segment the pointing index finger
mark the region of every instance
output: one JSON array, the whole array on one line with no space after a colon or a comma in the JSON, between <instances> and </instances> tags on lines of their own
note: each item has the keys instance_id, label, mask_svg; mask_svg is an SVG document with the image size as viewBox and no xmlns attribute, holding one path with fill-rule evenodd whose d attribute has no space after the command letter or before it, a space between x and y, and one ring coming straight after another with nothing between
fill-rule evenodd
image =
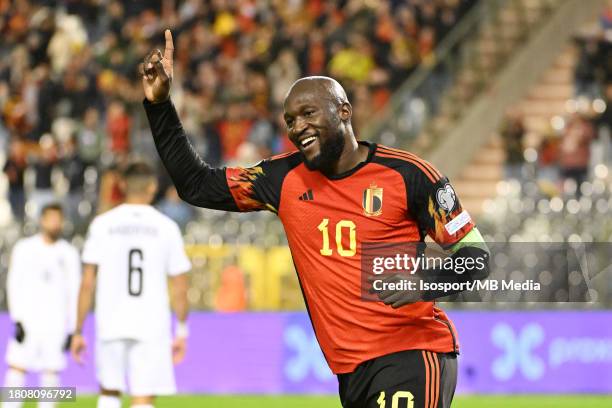
<instances>
[{"instance_id":1,"label":"pointing index finger","mask_svg":"<svg viewBox=\"0 0 612 408\"><path fill-rule=\"evenodd\" d=\"M173 52L174 50L172 34L170 30L166 29L164 35L165 33L165 43L164 58L171 62L172 64L173 58Z\"/></svg>"}]
</instances>

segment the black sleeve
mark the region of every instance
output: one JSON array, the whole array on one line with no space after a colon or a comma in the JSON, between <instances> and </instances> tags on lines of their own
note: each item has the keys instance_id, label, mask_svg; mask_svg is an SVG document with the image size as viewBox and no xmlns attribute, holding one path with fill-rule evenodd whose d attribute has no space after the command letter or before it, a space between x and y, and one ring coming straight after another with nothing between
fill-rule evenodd
<instances>
[{"instance_id":1,"label":"black sleeve","mask_svg":"<svg viewBox=\"0 0 612 408\"><path fill-rule=\"evenodd\" d=\"M196 206L214 209L232 211L239 211L227 184L225 168L211 168L197 154L183 129L179 118L174 106L170 100L157 104L152 104L145 99L144 106L149 121L157 151L175 186L179 195L184 201Z\"/></svg>"},{"instance_id":2,"label":"black sleeve","mask_svg":"<svg viewBox=\"0 0 612 408\"><path fill-rule=\"evenodd\" d=\"M463 238L475 225L468 213L462 207L454 189L447 178L440 174L431 166L431 170L427 169L423 170L413 167L404 172L408 201L407 205L409 216L415 219L423 236L428 235L443 248L448 248Z\"/></svg>"},{"instance_id":3,"label":"black sleeve","mask_svg":"<svg viewBox=\"0 0 612 408\"><path fill-rule=\"evenodd\" d=\"M212 168L202 160L194 149L182 127L179 117L171 101L156 104L152 104L145 100L144 105L157 150L181 198L185 201L195 206L228 211L248 211L269 210L276 213L279 205L282 181L287 172L298 163L296 155L284 155L265 160L249 168L236 167Z\"/></svg>"}]
</instances>

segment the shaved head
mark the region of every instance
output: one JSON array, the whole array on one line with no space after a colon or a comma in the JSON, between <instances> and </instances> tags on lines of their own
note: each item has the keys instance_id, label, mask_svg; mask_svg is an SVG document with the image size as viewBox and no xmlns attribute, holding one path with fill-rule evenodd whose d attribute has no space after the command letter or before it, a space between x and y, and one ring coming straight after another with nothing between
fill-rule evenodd
<instances>
[{"instance_id":1,"label":"shaved head","mask_svg":"<svg viewBox=\"0 0 612 408\"><path fill-rule=\"evenodd\" d=\"M303 94L304 92L313 93L334 103L339 104L348 103L348 99L345 91L341 84L332 78L324 76L312 76L299 79L293 84L286 95L285 102L293 96Z\"/></svg>"}]
</instances>

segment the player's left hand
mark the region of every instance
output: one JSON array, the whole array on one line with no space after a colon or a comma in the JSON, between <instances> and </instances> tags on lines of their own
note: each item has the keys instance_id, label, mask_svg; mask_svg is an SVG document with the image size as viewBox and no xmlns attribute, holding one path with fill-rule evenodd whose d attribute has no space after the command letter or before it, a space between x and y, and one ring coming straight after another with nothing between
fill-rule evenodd
<instances>
[{"instance_id":1,"label":"player's left hand","mask_svg":"<svg viewBox=\"0 0 612 408\"><path fill-rule=\"evenodd\" d=\"M86 342L84 338L81 334L74 334L72 337L70 347L71 354L75 361L80 364L84 364L84 355L86 348Z\"/></svg>"},{"instance_id":2,"label":"player's left hand","mask_svg":"<svg viewBox=\"0 0 612 408\"><path fill-rule=\"evenodd\" d=\"M180 364L184 359L186 353L187 343L187 339L183 337L176 337L173 341L172 347L173 361L174 365Z\"/></svg>"},{"instance_id":3,"label":"player's left hand","mask_svg":"<svg viewBox=\"0 0 612 408\"><path fill-rule=\"evenodd\" d=\"M418 290L378 290L370 289L370 293L375 294L384 303L394 308L398 308L410 304L417 302L422 301L422 293ZM396 274L392 274L384 277L378 277L375 279L380 279L385 283L393 283L397 284L407 280L417 283L414 275ZM373 277L368 280L372 283Z\"/></svg>"}]
</instances>

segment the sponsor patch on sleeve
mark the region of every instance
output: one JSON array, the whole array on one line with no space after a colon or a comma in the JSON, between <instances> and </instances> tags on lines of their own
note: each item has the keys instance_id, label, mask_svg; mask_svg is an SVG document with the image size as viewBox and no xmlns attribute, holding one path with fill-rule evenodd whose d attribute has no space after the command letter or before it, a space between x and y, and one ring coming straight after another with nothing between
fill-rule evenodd
<instances>
[{"instance_id":1,"label":"sponsor patch on sleeve","mask_svg":"<svg viewBox=\"0 0 612 408\"><path fill-rule=\"evenodd\" d=\"M470 222L471 218L469 214L465 209L463 211L446 224L445 223L445 228L449 235L453 235Z\"/></svg>"}]
</instances>

